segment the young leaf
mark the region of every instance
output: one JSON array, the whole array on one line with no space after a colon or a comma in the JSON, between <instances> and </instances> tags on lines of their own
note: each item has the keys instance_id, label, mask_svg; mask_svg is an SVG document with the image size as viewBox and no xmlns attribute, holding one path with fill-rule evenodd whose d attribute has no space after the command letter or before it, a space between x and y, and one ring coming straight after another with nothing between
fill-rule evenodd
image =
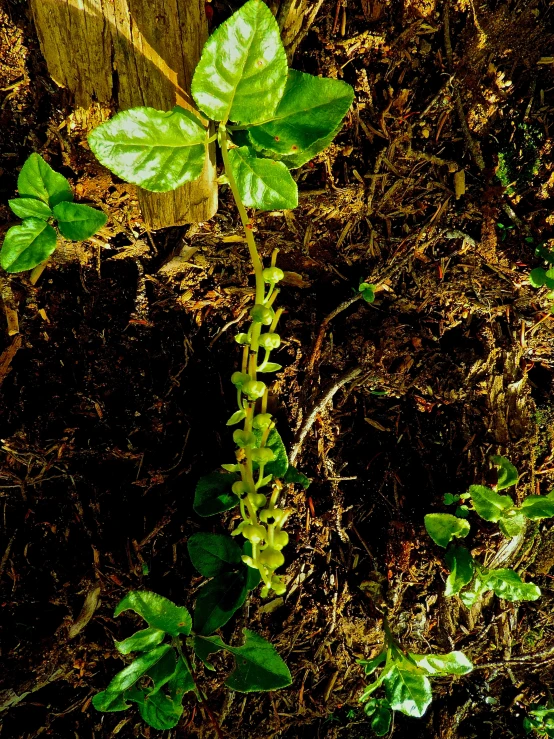
<instances>
[{"instance_id":1,"label":"young leaf","mask_svg":"<svg viewBox=\"0 0 554 739\"><path fill-rule=\"evenodd\" d=\"M415 671L412 665L407 665L403 663L395 663L384 679L387 699L392 710L397 710L409 716L418 717L423 716L432 699L431 685L427 677L421 672Z\"/></svg>"},{"instance_id":2,"label":"young leaf","mask_svg":"<svg viewBox=\"0 0 554 739\"><path fill-rule=\"evenodd\" d=\"M385 649L372 659L368 660L358 660L358 663L364 667L365 675L370 675L386 660L387 656L387 650Z\"/></svg>"},{"instance_id":3,"label":"young leaf","mask_svg":"<svg viewBox=\"0 0 554 739\"><path fill-rule=\"evenodd\" d=\"M155 729L162 730L170 729L177 725L183 713L183 708L180 701L174 701L168 696L161 692L151 694L147 694L141 690L135 690L129 694L128 699L136 702L142 719L150 726Z\"/></svg>"},{"instance_id":4,"label":"young leaf","mask_svg":"<svg viewBox=\"0 0 554 739\"><path fill-rule=\"evenodd\" d=\"M44 202L51 208L60 202L73 200L73 194L68 180L62 175L54 171L38 153L32 153L24 164L19 174L17 184L20 196L35 198Z\"/></svg>"},{"instance_id":5,"label":"young leaf","mask_svg":"<svg viewBox=\"0 0 554 739\"><path fill-rule=\"evenodd\" d=\"M104 705L110 696L116 696L120 695L130 688L151 668L168 652L173 650L170 645L167 644L156 647L147 653L141 655L114 677L104 692L95 696L96 703L93 698L93 703L98 710L122 710L121 708L115 709L100 708L98 704ZM101 700L99 695L104 695Z\"/></svg>"},{"instance_id":6,"label":"young leaf","mask_svg":"<svg viewBox=\"0 0 554 739\"><path fill-rule=\"evenodd\" d=\"M223 572L205 584L199 591L196 598L194 612L194 630L197 634L208 636L222 626L226 624L236 611L244 604L248 590L246 586L247 573L245 566L241 570L234 572Z\"/></svg>"},{"instance_id":7,"label":"young leaf","mask_svg":"<svg viewBox=\"0 0 554 739\"><path fill-rule=\"evenodd\" d=\"M274 427L270 432L265 446L273 451L275 456L274 460L266 464L264 468L265 473L272 476L277 479L283 478L285 476L289 466L287 452L282 440L277 430ZM257 444L261 443L263 432L261 429L252 429L256 438Z\"/></svg>"},{"instance_id":8,"label":"young leaf","mask_svg":"<svg viewBox=\"0 0 554 739\"><path fill-rule=\"evenodd\" d=\"M153 686L147 689L147 696L149 697L160 691L162 687L170 681L175 672L177 663L175 650L173 649L165 653L160 660L147 671L147 676L152 680Z\"/></svg>"},{"instance_id":9,"label":"young leaf","mask_svg":"<svg viewBox=\"0 0 554 739\"><path fill-rule=\"evenodd\" d=\"M39 218L31 217L26 219L19 225L11 227L6 234L0 253L0 266L9 273L16 273L32 269L48 258L54 251L56 247L57 235L55 230L45 221Z\"/></svg>"},{"instance_id":10,"label":"young leaf","mask_svg":"<svg viewBox=\"0 0 554 739\"><path fill-rule=\"evenodd\" d=\"M187 665L181 657L179 657L174 673L169 681L167 685L171 697L176 703L180 703L184 694L195 689L195 685L194 680Z\"/></svg>"},{"instance_id":11,"label":"young leaf","mask_svg":"<svg viewBox=\"0 0 554 739\"><path fill-rule=\"evenodd\" d=\"M554 279L548 276L546 271L542 268L535 268L530 272L529 277L529 282L533 287L538 288L546 285L550 289L554 289Z\"/></svg>"},{"instance_id":12,"label":"young leaf","mask_svg":"<svg viewBox=\"0 0 554 739\"><path fill-rule=\"evenodd\" d=\"M246 416L246 412L243 410L238 410L234 412L225 425L229 426L234 425L241 422Z\"/></svg>"},{"instance_id":13,"label":"young leaf","mask_svg":"<svg viewBox=\"0 0 554 739\"><path fill-rule=\"evenodd\" d=\"M489 589L484 581L477 572L469 588L460 592L460 599L467 608L471 608L483 593Z\"/></svg>"},{"instance_id":14,"label":"young leaf","mask_svg":"<svg viewBox=\"0 0 554 739\"><path fill-rule=\"evenodd\" d=\"M474 508L478 515L485 520L493 522L497 522L504 517L506 511L513 506L513 500L508 496L504 495L500 495L489 488L481 485L471 485L469 489Z\"/></svg>"},{"instance_id":15,"label":"young leaf","mask_svg":"<svg viewBox=\"0 0 554 739\"><path fill-rule=\"evenodd\" d=\"M283 163L272 159L257 158L254 150L248 147L229 149L229 158L232 171L241 198L245 206L252 207L262 210L287 209L294 209L298 204L298 191L296 183Z\"/></svg>"},{"instance_id":16,"label":"young leaf","mask_svg":"<svg viewBox=\"0 0 554 739\"><path fill-rule=\"evenodd\" d=\"M125 695L122 693L113 693L106 691L101 691L93 696L92 700L92 704L98 711L105 712L115 712L125 710L131 706L127 701Z\"/></svg>"},{"instance_id":17,"label":"young leaf","mask_svg":"<svg viewBox=\"0 0 554 739\"><path fill-rule=\"evenodd\" d=\"M289 465L287 470L282 480L286 483L295 483L301 485L304 490L307 490L311 483L310 479L302 473L297 470L293 465Z\"/></svg>"},{"instance_id":18,"label":"young leaf","mask_svg":"<svg viewBox=\"0 0 554 739\"><path fill-rule=\"evenodd\" d=\"M446 582L445 596L450 597L460 592L462 588L471 582L474 574L474 562L470 552L465 548L460 546L450 545L445 554L445 560L450 572Z\"/></svg>"},{"instance_id":19,"label":"young leaf","mask_svg":"<svg viewBox=\"0 0 554 739\"><path fill-rule=\"evenodd\" d=\"M307 150L311 150L316 143L327 137L339 127L353 100L353 88L346 83L335 79L317 77L290 69L284 93L274 114L262 123L249 129L250 138L254 146L262 150L269 150L283 156L298 155Z\"/></svg>"},{"instance_id":20,"label":"young leaf","mask_svg":"<svg viewBox=\"0 0 554 739\"><path fill-rule=\"evenodd\" d=\"M181 634L189 635L192 625L192 619L187 609L176 605L171 600L150 591L131 591L117 606L114 613L115 618L126 610L132 610L142 617L150 627L161 630L175 637Z\"/></svg>"},{"instance_id":21,"label":"young leaf","mask_svg":"<svg viewBox=\"0 0 554 739\"><path fill-rule=\"evenodd\" d=\"M272 114L283 94L287 77L287 61L278 26L269 8L260 0L250 0L215 30L204 46L201 57L194 74L191 87L192 95L199 108L213 120L225 122L229 120L244 123L254 123L265 119Z\"/></svg>"},{"instance_id":22,"label":"young leaf","mask_svg":"<svg viewBox=\"0 0 554 739\"><path fill-rule=\"evenodd\" d=\"M202 532L198 532L188 539L187 545L188 553L195 568L205 577L214 577L222 573L242 566L242 550L231 536Z\"/></svg>"},{"instance_id":23,"label":"young leaf","mask_svg":"<svg viewBox=\"0 0 554 739\"><path fill-rule=\"evenodd\" d=\"M412 654L410 655L416 662L419 668L425 671L426 675L444 675L448 674L461 675L467 674L473 670L473 665L469 659L461 651L454 651L444 655L420 655Z\"/></svg>"},{"instance_id":24,"label":"young leaf","mask_svg":"<svg viewBox=\"0 0 554 739\"><path fill-rule=\"evenodd\" d=\"M259 367L257 371L263 373L276 372L282 369L282 366L276 363L268 362L263 367Z\"/></svg>"},{"instance_id":25,"label":"young leaf","mask_svg":"<svg viewBox=\"0 0 554 739\"><path fill-rule=\"evenodd\" d=\"M507 512L509 513L499 520L499 528L504 535L510 538L517 536L524 531L526 523L526 517L521 513L519 513L515 510Z\"/></svg>"},{"instance_id":26,"label":"young leaf","mask_svg":"<svg viewBox=\"0 0 554 739\"><path fill-rule=\"evenodd\" d=\"M463 538L470 532L470 523L451 514L441 513L434 513L425 515L424 520L425 527L429 535L435 543L442 547L446 547L453 538Z\"/></svg>"},{"instance_id":27,"label":"young leaf","mask_svg":"<svg viewBox=\"0 0 554 739\"><path fill-rule=\"evenodd\" d=\"M527 519L534 520L538 520L553 517L554 515L554 498L550 497L552 493L547 496L543 496L531 495L526 497L520 506L521 512Z\"/></svg>"},{"instance_id":28,"label":"young leaf","mask_svg":"<svg viewBox=\"0 0 554 739\"><path fill-rule=\"evenodd\" d=\"M489 571L485 579L485 585L487 589L491 589L499 598L510 601L533 601L538 599L541 594L540 588L532 583L524 583L521 579L518 573L513 570L504 568Z\"/></svg>"},{"instance_id":29,"label":"young leaf","mask_svg":"<svg viewBox=\"0 0 554 739\"><path fill-rule=\"evenodd\" d=\"M385 735L389 732L392 719L392 715L388 701L384 699L370 699L364 706L364 710L369 719L371 717L371 728L375 735L380 737Z\"/></svg>"},{"instance_id":30,"label":"young leaf","mask_svg":"<svg viewBox=\"0 0 554 739\"><path fill-rule=\"evenodd\" d=\"M175 189L185 183L197 179L202 172L206 157L207 131L195 115L177 105L169 113L146 107L131 108L120 113L96 128L88 135L90 148L101 163L124 180L155 192L163 192Z\"/></svg>"},{"instance_id":31,"label":"young leaf","mask_svg":"<svg viewBox=\"0 0 554 739\"><path fill-rule=\"evenodd\" d=\"M210 637L196 636L194 642L194 648L198 657L206 664L209 655L220 650L224 649L234 655L236 659L236 666L231 674L225 681L225 685L231 689L240 692L269 691L285 687L291 684L292 680L289 669L271 644L258 635L244 628L245 642L241 647L232 647L223 643L219 636Z\"/></svg>"},{"instance_id":32,"label":"young leaf","mask_svg":"<svg viewBox=\"0 0 554 739\"><path fill-rule=\"evenodd\" d=\"M45 220L53 216L52 211L46 203L41 200L29 197L22 197L20 198L12 199L8 201L9 206L15 215L23 219L31 217L35 217Z\"/></svg>"},{"instance_id":33,"label":"young leaf","mask_svg":"<svg viewBox=\"0 0 554 739\"><path fill-rule=\"evenodd\" d=\"M107 216L101 211L86 205L67 202L62 202L53 207L54 215L58 222L58 227L60 232L65 238L76 241L82 241L87 239L94 234L107 223Z\"/></svg>"},{"instance_id":34,"label":"young leaf","mask_svg":"<svg viewBox=\"0 0 554 739\"><path fill-rule=\"evenodd\" d=\"M375 299L375 285L368 283L363 282L359 286L358 291L361 293L364 300L369 303L373 303Z\"/></svg>"},{"instance_id":35,"label":"young leaf","mask_svg":"<svg viewBox=\"0 0 554 739\"><path fill-rule=\"evenodd\" d=\"M443 503L446 505L450 505L455 503L459 501L460 497L458 495L454 495L449 493L446 493L443 497Z\"/></svg>"},{"instance_id":36,"label":"young leaf","mask_svg":"<svg viewBox=\"0 0 554 739\"><path fill-rule=\"evenodd\" d=\"M493 455L490 459L493 464L499 468L498 475L498 481L496 486L496 490L499 491L517 484L518 478L518 473L516 468L509 460L502 456Z\"/></svg>"},{"instance_id":37,"label":"young leaf","mask_svg":"<svg viewBox=\"0 0 554 739\"><path fill-rule=\"evenodd\" d=\"M116 649L123 654L128 654L134 651L146 651L161 643L165 636L165 631L154 628L148 628L137 632L123 641L115 641Z\"/></svg>"},{"instance_id":38,"label":"young leaf","mask_svg":"<svg viewBox=\"0 0 554 739\"><path fill-rule=\"evenodd\" d=\"M196 486L193 507L194 511L200 516L205 517L213 515L232 509L238 505L238 498L232 491L232 484L240 478L234 473L221 473L215 472L200 478Z\"/></svg>"}]
</instances>

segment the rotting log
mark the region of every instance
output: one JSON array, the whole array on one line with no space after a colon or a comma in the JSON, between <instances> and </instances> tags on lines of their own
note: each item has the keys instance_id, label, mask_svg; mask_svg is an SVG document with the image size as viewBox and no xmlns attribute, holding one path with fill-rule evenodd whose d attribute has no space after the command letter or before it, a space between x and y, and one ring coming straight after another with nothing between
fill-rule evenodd
<instances>
[{"instance_id":1,"label":"rotting log","mask_svg":"<svg viewBox=\"0 0 554 739\"><path fill-rule=\"evenodd\" d=\"M74 96L76 119L86 131L116 111L142 105L168 111L176 104L190 109L194 107L189 93L192 76L208 33L204 0L30 0L40 44L51 76L58 85L67 88ZM150 193L139 189L139 200L146 225L152 229L208 220L217 210L217 189L215 179L215 157L213 151L200 179L169 193Z\"/></svg>"},{"instance_id":2,"label":"rotting log","mask_svg":"<svg viewBox=\"0 0 554 739\"><path fill-rule=\"evenodd\" d=\"M269 4L276 16L281 32L282 38L289 64L291 63L295 52L301 42L309 31L324 0L274 0Z\"/></svg>"}]
</instances>

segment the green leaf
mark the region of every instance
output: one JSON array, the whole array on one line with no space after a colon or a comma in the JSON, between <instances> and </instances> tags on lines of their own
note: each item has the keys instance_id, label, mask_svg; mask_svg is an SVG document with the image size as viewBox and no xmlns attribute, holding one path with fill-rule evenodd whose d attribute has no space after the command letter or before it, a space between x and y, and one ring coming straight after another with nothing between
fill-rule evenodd
<instances>
[{"instance_id":1,"label":"green leaf","mask_svg":"<svg viewBox=\"0 0 554 739\"><path fill-rule=\"evenodd\" d=\"M242 421L246 416L246 412L243 410L237 410L229 419L226 424L228 426L234 425Z\"/></svg>"},{"instance_id":2,"label":"green leaf","mask_svg":"<svg viewBox=\"0 0 554 739\"><path fill-rule=\"evenodd\" d=\"M226 624L236 611L244 604L248 590L246 585L247 573L244 566L240 571L232 572L224 572L218 575L204 585L198 592L195 603L194 612L194 630L197 634L208 636L222 626Z\"/></svg>"},{"instance_id":3,"label":"green leaf","mask_svg":"<svg viewBox=\"0 0 554 739\"><path fill-rule=\"evenodd\" d=\"M527 519L534 520L549 518L554 516L554 499L549 496L544 496L530 495L525 498L520 506L521 512Z\"/></svg>"},{"instance_id":4,"label":"green leaf","mask_svg":"<svg viewBox=\"0 0 554 739\"><path fill-rule=\"evenodd\" d=\"M310 479L302 473L297 470L293 465L289 465L287 470L282 480L286 483L293 483L301 485L304 490L307 490L311 483Z\"/></svg>"},{"instance_id":5,"label":"green leaf","mask_svg":"<svg viewBox=\"0 0 554 739\"><path fill-rule=\"evenodd\" d=\"M32 153L24 164L18 177L17 185L20 196L35 198L44 202L51 208L60 202L73 200L73 194L68 180L62 175L54 171L38 153Z\"/></svg>"},{"instance_id":6,"label":"green leaf","mask_svg":"<svg viewBox=\"0 0 554 739\"><path fill-rule=\"evenodd\" d=\"M502 456L494 455L490 458L493 464L499 468L498 475L498 481L496 486L496 490L499 491L517 484L518 478L518 472L514 465L506 458Z\"/></svg>"},{"instance_id":7,"label":"green leaf","mask_svg":"<svg viewBox=\"0 0 554 739\"><path fill-rule=\"evenodd\" d=\"M450 572L446 582L445 596L450 597L460 592L462 588L471 582L474 574L474 562L470 552L465 548L460 546L450 545L445 554L445 560Z\"/></svg>"},{"instance_id":8,"label":"green leaf","mask_svg":"<svg viewBox=\"0 0 554 739\"><path fill-rule=\"evenodd\" d=\"M252 148L246 147L229 149L229 157L232 173L237 185L240 196L245 206L252 207L262 210L287 209L294 209L298 204L298 188L284 163L271 159L257 158L256 153Z\"/></svg>"},{"instance_id":9,"label":"green leaf","mask_svg":"<svg viewBox=\"0 0 554 739\"><path fill-rule=\"evenodd\" d=\"M342 127L342 122L337 128L327 136L321 139L301 153L279 158L289 169L296 169L302 166L327 148L332 142Z\"/></svg>"},{"instance_id":10,"label":"green leaf","mask_svg":"<svg viewBox=\"0 0 554 739\"><path fill-rule=\"evenodd\" d=\"M25 219L21 224L10 228L5 237L0 253L0 266L9 273L21 272L32 269L48 258L54 251L56 247L57 237L56 231L45 221L39 218L31 217Z\"/></svg>"},{"instance_id":11,"label":"green leaf","mask_svg":"<svg viewBox=\"0 0 554 739\"><path fill-rule=\"evenodd\" d=\"M358 663L364 667L364 671L365 675L370 675L386 660L387 656L387 650L385 649L372 659L368 660L358 660Z\"/></svg>"},{"instance_id":12,"label":"green leaf","mask_svg":"<svg viewBox=\"0 0 554 739\"><path fill-rule=\"evenodd\" d=\"M466 537L470 530L470 526L468 522L451 514L441 513L433 513L425 515L424 520L425 527L429 535L435 543L442 547L446 547L453 538L461 538Z\"/></svg>"},{"instance_id":13,"label":"green leaf","mask_svg":"<svg viewBox=\"0 0 554 739\"><path fill-rule=\"evenodd\" d=\"M150 696L160 691L162 687L170 681L175 672L177 663L175 650L172 649L165 654L153 667L148 670L147 675L152 680L153 686L147 689L147 695Z\"/></svg>"},{"instance_id":14,"label":"green leaf","mask_svg":"<svg viewBox=\"0 0 554 739\"><path fill-rule=\"evenodd\" d=\"M187 665L181 657L179 657L174 673L167 685L171 698L176 702L180 703L185 693L195 690L195 685L194 680Z\"/></svg>"},{"instance_id":15,"label":"green leaf","mask_svg":"<svg viewBox=\"0 0 554 739\"><path fill-rule=\"evenodd\" d=\"M92 131L88 137L91 149L100 162L118 176L128 182L138 185L147 190L158 192L173 190L187 182L197 179L202 172L206 158L207 132L196 115L176 105L169 113L146 107L131 108L118 114Z\"/></svg>"},{"instance_id":16,"label":"green leaf","mask_svg":"<svg viewBox=\"0 0 554 739\"><path fill-rule=\"evenodd\" d=\"M238 505L238 498L232 491L232 484L240 478L234 473L223 473L213 472L201 478L196 485L193 506L194 511L200 516L205 517L217 514L232 509Z\"/></svg>"},{"instance_id":17,"label":"green leaf","mask_svg":"<svg viewBox=\"0 0 554 739\"><path fill-rule=\"evenodd\" d=\"M281 156L299 156L304 152L314 150L318 143L336 131L350 107L354 97L352 87L346 83L335 79L317 77L290 69L284 92L275 112L262 123L249 129L249 135L254 146L263 150L269 150Z\"/></svg>"},{"instance_id":18,"label":"green leaf","mask_svg":"<svg viewBox=\"0 0 554 739\"><path fill-rule=\"evenodd\" d=\"M53 216L52 211L46 203L41 200L29 197L23 197L21 198L12 199L8 201L9 206L15 215L21 218L35 217L45 220Z\"/></svg>"},{"instance_id":19,"label":"green leaf","mask_svg":"<svg viewBox=\"0 0 554 739\"><path fill-rule=\"evenodd\" d=\"M418 717L423 716L432 699L431 685L427 677L421 672L414 670L413 666L402 663L395 663L384 679L387 699L392 710L397 710L409 716Z\"/></svg>"},{"instance_id":20,"label":"green leaf","mask_svg":"<svg viewBox=\"0 0 554 739\"><path fill-rule=\"evenodd\" d=\"M504 517L499 520L499 528L504 535L510 538L517 536L524 531L526 524L526 518L522 513L518 513L515 509L508 512Z\"/></svg>"},{"instance_id":21,"label":"green leaf","mask_svg":"<svg viewBox=\"0 0 554 739\"><path fill-rule=\"evenodd\" d=\"M373 303L375 299L375 285L364 282L360 284L358 289L362 296L365 301L369 303Z\"/></svg>"},{"instance_id":22,"label":"green leaf","mask_svg":"<svg viewBox=\"0 0 554 739\"><path fill-rule=\"evenodd\" d=\"M478 573L477 573L469 587L465 590L462 590L460 594L460 599L467 608L471 608L483 593L488 589L485 583Z\"/></svg>"},{"instance_id":23,"label":"green leaf","mask_svg":"<svg viewBox=\"0 0 554 739\"><path fill-rule=\"evenodd\" d=\"M493 590L497 597L510 601L533 601L538 599L541 594L540 588L532 583L524 583L521 579L518 573L513 570L504 568L489 571L485 579L485 585L487 589Z\"/></svg>"},{"instance_id":24,"label":"green leaf","mask_svg":"<svg viewBox=\"0 0 554 739\"><path fill-rule=\"evenodd\" d=\"M546 285L550 289L554 289L554 279L548 276L546 271L541 268L536 268L531 271L529 275L529 282L533 287L538 288Z\"/></svg>"},{"instance_id":25,"label":"green leaf","mask_svg":"<svg viewBox=\"0 0 554 739\"><path fill-rule=\"evenodd\" d=\"M123 654L128 654L134 651L146 651L161 643L165 636L165 631L154 628L148 628L137 632L123 641L115 641L116 649Z\"/></svg>"},{"instance_id":26,"label":"green leaf","mask_svg":"<svg viewBox=\"0 0 554 739\"><path fill-rule=\"evenodd\" d=\"M388 701L384 699L370 699L364 706L364 710L368 717L371 718L371 730L378 736L384 736L389 732L392 719L392 715Z\"/></svg>"},{"instance_id":27,"label":"green leaf","mask_svg":"<svg viewBox=\"0 0 554 739\"><path fill-rule=\"evenodd\" d=\"M142 719L150 726L155 729L161 730L170 729L177 725L183 713L183 708L180 701L174 701L168 696L160 692L151 694L147 694L143 691L137 690L128 696L129 700L136 702Z\"/></svg>"},{"instance_id":28,"label":"green leaf","mask_svg":"<svg viewBox=\"0 0 554 739\"><path fill-rule=\"evenodd\" d=\"M459 501L459 496L448 493L446 493L443 497L443 503L446 505L450 505L455 503Z\"/></svg>"},{"instance_id":29,"label":"green leaf","mask_svg":"<svg viewBox=\"0 0 554 739\"><path fill-rule=\"evenodd\" d=\"M107 223L107 216L101 211L86 205L66 202L62 202L53 207L54 215L58 222L58 227L60 232L65 238L76 241L83 241L93 235Z\"/></svg>"},{"instance_id":30,"label":"green leaf","mask_svg":"<svg viewBox=\"0 0 554 739\"><path fill-rule=\"evenodd\" d=\"M287 451L277 430L274 427L270 432L265 446L273 451L275 456L274 460L264 466L264 470L265 474L270 475L277 479L284 478L289 467ZM253 429L257 444L261 443L263 432L261 429Z\"/></svg>"},{"instance_id":31,"label":"green leaf","mask_svg":"<svg viewBox=\"0 0 554 739\"><path fill-rule=\"evenodd\" d=\"M125 696L121 693L111 693L107 691L102 691L93 696L92 700L92 704L98 711L105 712L114 712L126 710L130 705L126 700Z\"/></svg>"},{"instance_id":32,"label":"green leaf","mask_svg":"<svg viewBox=\"0 0 554 739\"><path fill-rule=\"evenodd\" d=\"M282 366L276 363L269 362L262 366L258 367L258 372L263 373L275 372L281 370Z\"/></svg>"},{"instance_id":33,"label":"green leaf","mask_svg":"<svg viewBox=\"0 0 554 739\"><path fill-rule=\"evenodd\" d=\"M259 0L250 0L215 30L204 46L201 57L194 74L191 87L192 95L199 108L213 120L225 122L229 120L244 123L255 123L265 119L272 114L283 94L287 77L287 61L278 26L273 15L266 5Z\"/></svg>"},{"instance_id":34,"label":"green leaf","mask_svg":"<svg viewBox=\"0 0 554 739\"><path fill-rule=\"evenodd\" d=\"M150 627L161 630L175 637L181 634L189 635L192 625L192 619L187 609L176 605L171 600L150 591L131 591L117 606L114 613L115 618L126 610L132 610L142 617Z\"/></svg>"},{"instance_id":35,"label":"green leaf","mask_svg":"<svg viewBox=\"0 0 554 739\"><path fill-rule=\"evenodd\" d=\"M167 652L172 651L172 646L165 644L154 648L150 651L143 654L137 658L129 665L117 674L112 680L104 692L115 696L123 693L130 688L158 662ZM95 696L99 702L98 696ZM98 709L102 711L107 709Z\"/></svg>"},{"instance_id":36,"label":"green leaf","mask_svg":"<svg viewBox=\"0 0 554 739\"><path fill-rule=\"evenodd\" d=\"M193 565L203 576L211 578L238 567L242 565L242 550L232 537L225 535L200 532L190 537L187 543L187 549Z\"/></svg>"},{"instance_id":37,"label":"green leaf","mask_svg":"<svg viewBox=\"0 0 554 739\"><path fill-rule=\"evenodd\" d=\"M459 675L463 675L467 674L473 670L473 665L463 652L458 651L454 651L444 655L422 655L412 654L410 655L416 662L419 668L425 671L426 675L444 675L448 674Z\"/></svg>"},{"instance_id":38,"label":"green leaf","mask_svg":"<svg viewBox=\"0 0 554 739\"><path fill-rule=\"evenodd\" d=\"M194 648L197 655L205 662L211 653L224 649L232 654L236 660L236 666L231 674L225 681L225 685L231 689L240 692L268 691L286 687L293 682L288 668L271 644L261 637L248 629L244 629L245 643L239 647L232 647L226 644L217 636L208 638L201 636L195 636Z\"/></svg>"},{"instance_id":39,"label":"green leaf","mask_svg":"<svg viewBox=\"0 0 554 739\"><path fill-rule=\"evenodd\" d=\"M480 517L487 521L496 522L503 518L507 510L513 507L513 500L508 496L499 494L487 487L479 485L471 485L469 489L474 508Z\"/></svg>"}]
</instances>

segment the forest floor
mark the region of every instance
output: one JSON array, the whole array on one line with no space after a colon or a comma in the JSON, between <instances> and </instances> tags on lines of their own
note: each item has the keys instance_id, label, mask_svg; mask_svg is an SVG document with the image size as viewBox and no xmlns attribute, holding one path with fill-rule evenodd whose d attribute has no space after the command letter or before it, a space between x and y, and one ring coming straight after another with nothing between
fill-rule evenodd
<instances>
[{"instance_id":1,"label":"forest floor","mask_svg":"<svg viewBox=\"0 0 554 739\"><path fill-rule=\"evenodd\" d=\"M371 737L369 722L356 702L365 681L357 659L375 655L384 641L378 602L386 602L392 630L404 647L416 652L463 650L477 667L468 677L434 680L434 702L421 720L396 714L392 735L398 739L522 737L525 707L548 698L554 662L554 531L548 523L533 527L511 548L486 522L474 526L470 547L485 560L524 571L543 589L540 601L520 604L491 599L469 614L456 598L443 597L445 573L441 553L424 531L423 514L444 508L442 497L490 479L489 456L502 453L520 470L517 495L550 491L554 481L554 320L545 288L537 290L528 283L529 270L542 264L534 249L554 237L554 167L551 130L554 120L553 5L546 0L452 1L445 35L446 3L429 0L326 2L295 56L293 67L347 80L357 95L342 132L326 153L297 172L301 203L295 211L260 214L255 219L264 256L279 247L279 265L288 273L280 300L285 309L279 362L285 367L273 387L280 432L289 447L310 410L319 409L297 456L297 466L313 480L307 492L294 495L287 560L288 594L267 604L256 595L223 632L237 641L245 624L269 638L289 665L294 681L291 688L270 694L232 695L208 673L203 683L225 738ZM90 699L123 664L112 643L130 632L130 618L112 619L114 605L132 588L152 589L188 607L200 582L186 554L186 539L202 525L190 508L196 480L233 454L226 422L235 401L228 381L240 358L232 330L240 327L253 293L248 254L235 209L223 188L218 215L207 223L146 233L132 187L114 180L67 129L72 100L48 76L26 2L7 0L0 12L0 237L13 220L6 202L15 195L17 174L27 155L36 150L71 180L80 199L105 209L111 220L96 241L61 247L35 287L22 275L0 278L4 302L19 314L20 335L0 330L0 541L3 739L214 736L204 710L188 708L181 726L167 733L147 728L135 712L99 714ZM374 304L355 299L361 280L379 286ZM217 22L241 2L213 3ZM233 514L227 514L211 530L229 530ZM341 385L329 402L320 402L337 383Z\"/></svg>"}]
</instances>

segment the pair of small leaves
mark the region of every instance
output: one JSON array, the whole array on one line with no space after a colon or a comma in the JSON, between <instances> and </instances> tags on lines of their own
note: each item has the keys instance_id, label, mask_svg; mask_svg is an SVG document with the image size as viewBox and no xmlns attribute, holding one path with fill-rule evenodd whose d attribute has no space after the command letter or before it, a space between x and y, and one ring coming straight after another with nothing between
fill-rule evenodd
<instances>
[{"instance_id":1,"label":"pair of small leaves","mask_svg":"<svg viewBox=\"0 0 554 739\"><path fill-rule=\"evenodd\" d=\"M107 221L106 216L100 211L85 205L73 203L73 194L69 183L66 178L52 169L39 154L34 153L25 161L18 178L18 188L20 197L9 201L10 207L15 214L23 219L23 223L8 230L0 253L0 264L7 272L14 273L32 269L47 259L56 249L57 235L55 230L48 222L49 218L57 220L58 228L63 237L73 240L85 240L98 231Z\"/></svg>"},{"instance_id":2,"label":"pair of small leaves","mask_svg":"<svg viewBox=\"0 0 554 739\"><path fill-rule=\"evenodd\" d=\"M228 622L234 613L244 604L248 591L256 587L260 581L259 572L244 565L241 558L243 554L251 555L251 545L247 541L243 552L235 540L228 536L201 532L194 535L187 542L188 553L194 566L202 575L211 579L200 590L196 599L194 611L194 629L197 634L208 635Z\"/></svg>"},{"instance_id":3,"label":"pair of small leaves","mask_svg":"<svg viewBox=\"0 0 554 739\"><path fill-rule=\"evenodd\" d=\"M362 282L359 286L358 291L362 296L365 302L373 303L375 299L375 285L366 282Z\"/></svg>"},{"instance_id":4,"label":"pair of small leaves","mask_svg":"<svg viewBox=\"0 0 554 739\"><path fill-rule=\"evenodd\" d=\"M389 732L392 720L392 716L391 707L388 700L371 698L364 704L364 711L371 720L370 725L373 732L377 737L385 736Z\"/></svg>"}]
</instances>

